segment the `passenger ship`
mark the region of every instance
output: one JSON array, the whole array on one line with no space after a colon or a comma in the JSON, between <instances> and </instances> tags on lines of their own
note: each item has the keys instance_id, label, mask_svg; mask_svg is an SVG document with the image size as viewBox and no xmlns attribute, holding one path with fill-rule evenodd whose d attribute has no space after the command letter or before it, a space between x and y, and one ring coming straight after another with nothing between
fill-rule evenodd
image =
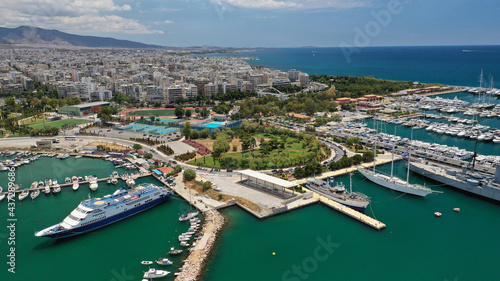
<instances>
[{"instance_id":1,"label":"passenger ship","mask_svg":"<svg viewBox=\"0 0 500 281\"><path fill-rule=\"evenodd\" d=\"M166 187L161 187L151 184L142 184L131 190L126 190L124 187L120 188L111 195L107 195L102 198L90 198L81 202L78 207L71 212L62 222L49 227L35 233L36 237L63 238L81 234L106 226L115 222L126 218L155 206L167 200L174 192Z\"/></svg>"}]
</instances>

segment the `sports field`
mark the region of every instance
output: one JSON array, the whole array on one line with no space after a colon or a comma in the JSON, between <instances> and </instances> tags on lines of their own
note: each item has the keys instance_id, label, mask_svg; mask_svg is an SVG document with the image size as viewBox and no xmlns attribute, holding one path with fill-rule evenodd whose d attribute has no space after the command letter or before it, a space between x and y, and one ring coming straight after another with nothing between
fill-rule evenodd
<instances>
[{"instance_id":1,"label":"sports field","mask_svg":"<svg viewBox=\"0 0 500 281\"><path fill-rule=\"evenodd\" d=\"M175 114L175 109L162 109L156 110L150 109L152 110L139 110L131 111L126 113L127 115L138 116L174 116Z\"/></svg>"},{"instance_id":2,"label":"sports field","mask_svg":"<svg viewBox=\"0 0 500 281\"><path fill-rule=\"evenodd\" d=\"M89 123L90 121L78 119L67 119L65 120L60 120L52 122L45 123L45 126L57 127L60 128L64 126L69 126L82 124ZM44 127L44 124L36 124L38 125L33 125L30 127L35 128L39 128L39 129Z\"/></svg>"}]
</instances>

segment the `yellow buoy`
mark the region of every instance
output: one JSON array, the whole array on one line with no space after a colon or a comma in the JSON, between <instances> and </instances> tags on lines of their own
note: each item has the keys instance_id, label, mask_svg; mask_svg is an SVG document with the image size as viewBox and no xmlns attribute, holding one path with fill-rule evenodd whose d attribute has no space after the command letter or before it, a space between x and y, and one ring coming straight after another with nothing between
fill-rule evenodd
<instances>
[{"instance_id":1,"label":"yellow buoy","mask_svg":"<svg viewBox=\"0 0 500 281\"><path fill-rule=\"evenodd\" d=\"M273 257L276 253L274 252L272 253Z\"/></svg>"}]
</instances>

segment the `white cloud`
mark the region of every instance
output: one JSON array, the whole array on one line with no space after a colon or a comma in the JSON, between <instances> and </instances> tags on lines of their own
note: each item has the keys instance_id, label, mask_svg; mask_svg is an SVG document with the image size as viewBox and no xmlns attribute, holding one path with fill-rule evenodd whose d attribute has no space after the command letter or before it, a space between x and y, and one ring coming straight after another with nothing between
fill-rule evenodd
<instances>
[{"instance_id":1,"label":"white cloud","mask_svg":"<svg viewBox=\"0 0 500 281\"><path fill-rule=\"evenodd\" d=\"M371 0L255 0L251 1L245 0L210 0L212 4L222 6L227 5L244 8L255 9L269 9L312 10L329 8L342 9L371 6Z\"/></svg>"},{"instance_id":2,"label":"white cloud","mask_svg":"<svg viewBox=\"0 0 500 281\"><path fill-rule=\"evenodd\" d=\"M94 32L105 33L147 34L156 33L163 33L162 31L152 30L148 28L137 20L125 18L117 15L109 14L114 12L127 11L133 10L129 4L121 5L116 5L113 0L1 0L0 5L0 25L12 27L20 25L28 25L46 28L52 28L67 32L90 33Z\"/></svg>"},{"instance_id":3,"label":"white cloud","mask_svg":"<svg viewBox=\"0 0 500 281\"><path fill-rule=\"evenodd\" d=\"M171 20L166 20L164 21L153 21L152 23L156 25L159 25L172 24L175 22Z\"/></svg>"}]
</instances>

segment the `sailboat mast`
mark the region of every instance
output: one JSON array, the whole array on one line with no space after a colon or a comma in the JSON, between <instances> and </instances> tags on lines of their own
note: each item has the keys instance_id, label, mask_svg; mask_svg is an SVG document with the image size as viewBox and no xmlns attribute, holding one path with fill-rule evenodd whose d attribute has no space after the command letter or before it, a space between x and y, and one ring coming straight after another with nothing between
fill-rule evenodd
<instances>
[{"instance_id":1,"label":"sailboat mast","mask_svg":"<svg viewBox=\"0 0 500 281\"><path fill-rule=\"evenodd\" d=\"M413 137L413 127L411 130L411 134L410 143L408 159L407 172L407 183L409 183L410 164L411 156L411 144Z\"/></svg>"},{"instance_id":2,"label":"sailboat mast","mask_svg":"<svg viewBox=\"0 0 500 281\"><path fill-rule=\"evenodd\" d=\"M475 168L476 157L477 155L476 151L477 145L477 139L476 137L475 142L474 151L472 163L472 172L474 172Z\"/></svg>"},{"instance_id":3,"label":"sailboat mast","mask_svg":"<svg viewBox=\"0 0 500 281\"><path fill-rule=\"evenodd\" d=\"M350 192L352 195L352 173L353 172L349 173L350 177Z\"/></svg>"},{"instance_id":4,"label":"sailboat mast","mask_svg":"<svg viewBox=\"0 0 500 281\"><path fill-rule=\"evenodd\" d=\"M391 169L391 179L393 176L394 160L395 144L396 143L392 143L392 154ZM397 128L395 124L394 136L396 136L396 128Z\"/></svg>"}]
</instances>

